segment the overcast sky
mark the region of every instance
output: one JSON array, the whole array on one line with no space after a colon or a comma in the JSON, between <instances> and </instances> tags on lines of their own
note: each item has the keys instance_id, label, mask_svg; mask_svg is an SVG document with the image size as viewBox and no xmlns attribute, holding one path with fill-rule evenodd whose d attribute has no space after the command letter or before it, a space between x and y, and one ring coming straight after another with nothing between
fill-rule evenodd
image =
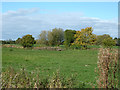
<instances>
[{"instance_id":1,"label":"overcast sky","mask_svg":"<svg viewBox=\"0 0 120 90\"><path fill-rule=\"evenodd\" d=\"M14 39L14 40L27 34L31 34L36 38L37 38L41 31L44 30L50 30L56 27L57 28L62 28L65 30L67 29L80 30L83 28L89 27L93 27L93 33L99 35L105 34L109 34L113 37L118 37L118 3L116 2L35 2L3 2L2 5L2 39L6 39L4 40L10 39Z\"/></svg>"}]
</instances>

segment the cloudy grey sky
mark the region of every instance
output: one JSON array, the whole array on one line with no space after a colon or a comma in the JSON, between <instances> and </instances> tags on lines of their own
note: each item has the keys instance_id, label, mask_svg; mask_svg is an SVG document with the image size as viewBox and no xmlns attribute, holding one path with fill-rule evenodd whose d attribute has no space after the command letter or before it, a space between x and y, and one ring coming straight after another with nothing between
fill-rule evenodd
<instances>
[{"instance_id":1,"label":"cloudy grey sky","mask_svg":"<svg viewBox=\"0 0 120 90\"><path fill-rule=\"evenodd\" d=\"M35 3L25 2L18 3L14 2L4 2L2 5L2 39L6 39L4 40L10 39L14 39L14 40L27 34L31 34L36 38L37 38L41 31L44 30L50 30L54 28L63 28L64 30L69 29L80 30L83 28L89 27L93 27L93 33L98 34L96 35L109 34L113 37L118 37L118 3L116 2L83 2L58 2L39 2Z\"/></svg>"}]
</instances>

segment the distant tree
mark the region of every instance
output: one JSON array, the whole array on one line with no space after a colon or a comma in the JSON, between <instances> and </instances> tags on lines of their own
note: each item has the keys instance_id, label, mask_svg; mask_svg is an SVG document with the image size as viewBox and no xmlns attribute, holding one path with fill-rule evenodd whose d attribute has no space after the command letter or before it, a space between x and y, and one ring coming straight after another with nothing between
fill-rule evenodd
<instances>
[{"instance_id":1,"label":"distant tree","mask_svg":"<svg viewBox=\"0 0 120 90\"><path fill-rule=\"evenodd\" d=\"M53 39L52 37L53 41L53 44L56 45L60 45L64 39L64 33L63 29L59 28L54 28L53 30L52 28L52 33Z\"/></svg>"},{"instance_id":2,"label":"distant tree","mask_svg":"<svg viewBox=\"0 0 120 90\"><path fill-rule=\"evenodd\" d=\"M39 44L53 45L51 46L56 45L60 45L64 40L64 33L63 29L59 28L56 28L52 29L52 31L42 31L40 35L39 34L39 39L38 40Z\"/></svg>"},{"instance_id":3,"label":"distant tree","mask_svg":"<svg viewBox=\"0 0 120 90\"><path fill-rule=\"evenodd\" d=\"M21 43L24 48L27 47L32 47L35 43L35 41L33 37L31 36L33 35L28 35L30 34L23 36L21 40Z\"/></svg>"},{"instance_id":4,"label":"distant tree","mask_svg":"<svg viewBox=\"0 0 120 90\"><path fill-rule=\"evenodd\" d=\"M2 40L2 44L7 44L5 40Z\"/></svg>"},{"instance_id":5,"label":"distant tree","mask_svg":"<svg viewBox=\"0 0 120 90\"><path fill-rule=\"evenodd\" d=\"M93 45L96 41L96 35L92 33L93 31L92 27L88 27L84 29L81 29L81 31L76 31L76 34L73 36L76 38L73 44L71 45L75 45L79 47L82 47L83 49L87 49L88 44L89 45Z\"/></svg>"},{"instance_id":6,"label":"distant tree","mask_svg":"<svg viewBox=\"0 0 120 90\"><path fill-rule=\"evenodd\" d=\"M66 47L70 47L71 43L73 43L75 39L74 36L76 33L76 31L74 30L67 30L69 29L65 30L65 31L64 35L65 39L64 43Z\"/></svg>"},{"instance_id":7,"label":"distant tree","mask_svg":"<svg viewBox=\"0 0 120 90\"><path fill-rule=\"evenodd\" d=\"M50 46L54 45L54 44L53 41L54 43L53 39L54 41L53 37L53 33L50 31L48 31L48 37L47 35L48 43Z\"/></svg>"},{"instance_id":8,"label":"distant tree","mask_svg":"<svg viewBox=\"0 0 120 90\"><path fill-rule=\"evenodd\" d=\"M21 38L19 38L14 42L17 44L21 44Z\"/></svg>"},{"instance_id":9,"label":"distant tree","mask_svg":"<svg viewBox=\"0 0 120 90\"><path fill-rule=\"evenodd\" d=\"M104 39L102 42L103 46L108 47L106 48L111 48L111 47L116 45L115 39L114 41L112 38L113 37L111 37Z\"/></svg>"},{"instance_id":10,"label":"distant tree","mask_svg":"<svg viewBox=\"0 0 120 90\"><path fill-rule=\"evenodd\" d=\"M96 44L99 45L103 45L105 47L111 47L117 44L117 38L112 39L112 37L111 36L107 34L102 34L104 35L98 35L97 38Z\"/></svg>"},{"instance_id":11,"label":"distant tree","mask_svg":"<svg viewBox=\"0 0 120 90\"><path fill-rule=\"evenodd\" d=\"M97 38L96 45L102 45L104 43L102 41L105 39L110 38L110 35L106 34L102 34L104 35L98 35Z\"/></svg>"},{"instance_id":12,"label":"distant tree","mask_svg":"<svg viewBox=\"0 0 120 90\"><path fill-rule=\"evenodd\" d=\"M3 44L15 44L15 41L11 39L7 40L3 40L2 43Z\"/></svg>"},{"instance_id":13,"label":"distant tree","mask_svg":"<svg viewBox=\"0 0 120 90\"><path fill-rule=\"evenodd\" d=\"M39 36L39 39L37 41L38 44L47 44L47 30L46 32L45 30L41 32Z\"/></svg>"}]
</instances>

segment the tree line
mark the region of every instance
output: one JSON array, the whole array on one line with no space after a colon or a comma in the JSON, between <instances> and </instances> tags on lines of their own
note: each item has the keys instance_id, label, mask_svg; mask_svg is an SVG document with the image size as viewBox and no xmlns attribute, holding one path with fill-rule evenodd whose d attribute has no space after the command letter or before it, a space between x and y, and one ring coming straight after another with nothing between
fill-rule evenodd
<instances>
[{"instance_id":1,"label":"tree line","mask_svg":"<svg viewBox=\"0 0 120 90\"><path fill-rule=\"evenodd\" d=\"M38 37L39 38L35 40L33 36L32 38L32 35L26 35L21 38L19 38L15 41L10 40L4 41L2 41L2 44L20 44L24 47L32 47L34 43L35 44L38 44L50 46L54 46L65 45L66 48L72 47L74 48L78 48L87 49L89 45L102 45L106 47L119 46L120 44L120 38L114 38L114 39L108 34L99 35L93 34L93 30L92 27L87 27L87 28L79 30L74 30L68 29L64 31L62 28L55 28L50 31L46 31L46 30L41 31L41 32Z\"/></svg>"}]
</instances>

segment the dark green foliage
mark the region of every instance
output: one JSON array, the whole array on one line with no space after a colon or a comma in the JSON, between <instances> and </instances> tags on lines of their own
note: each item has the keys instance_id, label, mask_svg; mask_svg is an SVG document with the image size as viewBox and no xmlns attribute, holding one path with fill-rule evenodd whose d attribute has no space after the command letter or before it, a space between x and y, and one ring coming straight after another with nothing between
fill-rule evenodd
<instances>
[{"instance_id":1,"label":"dark green foliage","mask_svg":"<svg viewBox=\"0 0 120 90\"><path fill-rule=\"evenodd\" d=\"M32 47L35 43L35 41L33 37L31 36L33 35L28 35L30 34L23 36L21 40L21 43L24 48L27 47Z\"/></svg>"},{"instance_id":2,"label":"dark green foliage","mask_svg":"<svg viewBox=\"0 0 120 90\"><path fill-rule=\"evenodd\" d=\"M116 38L116 36L114 39L116 43L116 46L120 46L120 38Z\"/></svg>"},{"instance_id":3,"label":"dark green foliage","mask_svg":"<svg viewBox=\"0 0 120 90\"><path fill-rule=\"evenodd\" d=\"M116 45L116 40L111 38L113 37L109 36L111 35L106 34L102 35L98 35L97 38L96 45L102 45L106 47L111 47Z\"/></svg>"},{"instance_id":4,"label":"dark green foliage","mask_svg":"<svg viewBox=\"0 0 120 90\"><path fill-rule=\"evenodd\" d=\"M102 35L98 35L97 38L96 45L102 45L102 41L105 39L110 38L110 35L106 34Z\"/></svg>"},{"instance_id":5,"label":"dark green foliage","mask_svg":"<svg viewBox=\"0 0 120 90\"><path fill-rule=\"evenodd\" d=\"M2 44L15 44L15 41L10 39L8 40L4 40L3 39Z\"/></svg>"},{"instance_id":6,"label":"dark green foliage","mask_svg":"<svg viewBox=\"0 0 120 90\"><path fill-rule=\"evenodd\" d=\"M118 45L118 38L116 37L114 38L116 46Z\"/></svg>"},{"instance_id":7,"label":"dark green foliage","mask_svg":"<svg viewBox=\"0 0 120 90\"><path fill-rule=\"evenodd\" d=\"M120 46L120 38L118 38L117 43L118 46Z\"/></svg>"},{"instance_id":8,"label":"dark green foliage","mask_svg":"<svg viewBox=\"0 0 120 90\"><path fill-rule=\"evenodd\" d=\"M74 30L66 30L64 35L65 39L65 43L64 41L66 47L70 47L71 43L73 43L75 39L74 36L75 33L76 35L76 31Z\"/></svg>"},{"instance_id":9,"label":"dark green foliage","mask_svg":"<svg viewBox=\"0 0 120 90\"><path fill-rule=\"evenodd\" d=\"M2 41L2 44L7 44L6 41Z\"/></svg>"},{"instance_id":10,"label":"dark green foliage","mask_svg":"<svg viewBox=\"0 0 120 90\"><path fill-rule=\"evenodd\" d=\"M52 42L53 40L53 45L59 45L63 42L64 38L64 33L63 29L59 28L55 28L53 29L52 30L52 34L53 38Z\"/></svg>"},{"instance_id":11,"label":"dark green foliage","mask_svg":"<svg viewBox=\"0 0 120 90\"><path fill-rule=\"evenodd\" d=\"M36 44L36 42L38 41L34 40L34 44Z\"/></svg>"},{"instance_id":12,"label":"dark green foliage","mask_svg":"<svg viewBox=\"0 0 120 90\"><path fill-rule=\"evenodd\" d=\"M103 46L108 47L106 48L110 47L110 49L113 45L114 47L116 43L115 40L114 40L111 38L107 38L102 41Z\"/></svg>"}]
</instances>

